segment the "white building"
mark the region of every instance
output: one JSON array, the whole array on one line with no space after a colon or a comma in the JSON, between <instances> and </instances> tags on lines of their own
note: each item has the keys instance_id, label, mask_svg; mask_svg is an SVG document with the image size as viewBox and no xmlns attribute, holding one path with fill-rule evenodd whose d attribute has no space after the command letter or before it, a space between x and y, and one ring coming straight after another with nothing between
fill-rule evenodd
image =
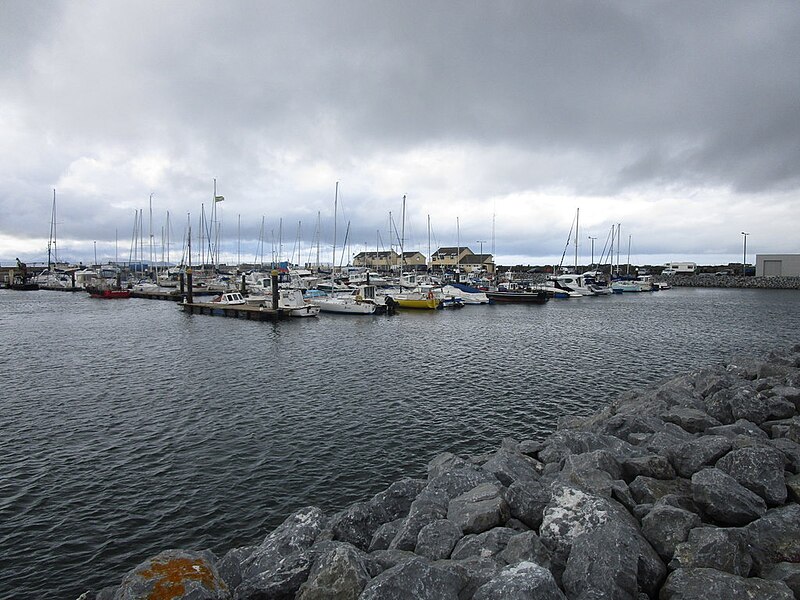
<instances>
[{"instance_id":1,"label":"white building","mask_svg":"<svg viewBox=\"0 0 800 600\"><path fill-rule=\"evenodd\" d=\"M779 276L800 276L800 254L756 254L756 276L768 277Z\"/></svg>"}]
</instances>

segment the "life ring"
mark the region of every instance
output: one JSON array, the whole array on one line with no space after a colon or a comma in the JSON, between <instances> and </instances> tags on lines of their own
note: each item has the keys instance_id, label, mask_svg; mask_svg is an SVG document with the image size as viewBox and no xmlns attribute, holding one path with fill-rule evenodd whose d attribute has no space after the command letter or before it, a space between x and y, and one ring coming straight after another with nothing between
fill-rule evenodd
<instances>
[{"instance_id":1,"label":"life ring","mask_svg":"<svg viewBox=\"0 0 800 600\"><path fill-rule=\"evenodd\" d=\"M429 291L427 295L427 297L429 300L433 300L434 299L434 295L432 291Z\"/></svg>"}]
</instances>

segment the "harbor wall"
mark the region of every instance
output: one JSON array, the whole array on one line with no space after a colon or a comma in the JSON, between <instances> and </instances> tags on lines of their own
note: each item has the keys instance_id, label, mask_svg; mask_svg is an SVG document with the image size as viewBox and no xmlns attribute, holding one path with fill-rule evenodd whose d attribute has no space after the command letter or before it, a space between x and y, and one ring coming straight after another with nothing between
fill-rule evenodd
<instances>
[{"instance_id":1,"label":"harbor wall","mask_svg":"<svg viewBox=\"0 0 800 600\"><path fill-rule=\"evenodd\" d=\"M99 600L167 597L252 600L268 598L394 600L409 598L439 600L631 598L637 600L764 598L792 600L800 592L800 344L757 358L745 357L697 369L650 388L623 393L590 417L562 417L556 431L543 439L504 439L495 450L481 456L438 455L430 461L425 478L406 478L368 499L329 515L314 507L300 508L262 539L218 557L201 549L167 550L144 561L113 586L81 595L81 600Z\"/></svg>"},{"instance_id":2,"label":"harbor wall","mask_svg":"<svg viewBox=\"0 0 800 600\"><path fill-rule=\"evenodd\" d=\"M772 277L767 277L717 276L709 274L699 274L697 275L676 275L669 277L655 277L659 281L663 281L674 287L739 288L764 289L800 289L800 277L786 277L782 276Z\"/></svg>"}]
</instances>

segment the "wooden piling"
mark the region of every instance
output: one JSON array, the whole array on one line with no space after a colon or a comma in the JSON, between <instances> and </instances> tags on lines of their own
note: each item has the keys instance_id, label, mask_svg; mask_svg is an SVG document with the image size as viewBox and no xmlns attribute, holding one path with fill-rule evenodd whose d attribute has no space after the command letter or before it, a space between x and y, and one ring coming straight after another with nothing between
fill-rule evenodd
<instances>
[{"instance_id":1,"label":"wooden piling","mask_svg":"<svg viewBox=\"0 0 800 600\"><path fill-rule=\"evenodd\" d=\"M278 311L279 294L278 283L279 272L276 270L271 270L271 279L272 301L272 310Z\"/></svg>"}]
</instances>

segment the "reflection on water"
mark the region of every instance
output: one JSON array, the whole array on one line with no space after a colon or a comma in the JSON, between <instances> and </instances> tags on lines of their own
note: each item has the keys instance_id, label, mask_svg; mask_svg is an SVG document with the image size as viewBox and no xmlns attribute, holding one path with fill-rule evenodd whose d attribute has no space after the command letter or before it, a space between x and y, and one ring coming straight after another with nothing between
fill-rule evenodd
<instances>
[{"instance_id":1,"label":"reflection on water","mask_svg":"<svg viewBox=\"0 0 800 600\"><path fill-rule=\"evenodd\" d=\"M546 435L560 415L591 413L617 393L738 354L756 355L799 340L798 291L680 289L665 292L550 302L542 306L479 306L452 312L407 312L390 318L331 315L276 324L185 315L172 303L142 300L97 301L80 294L0 291L0 379L4 382L1 400L0 556L15 569L0 569L0 595L75 597L84 589L118 583L124 573L146 557L169 547L226 549L257 541L294 509L311 503L331 511L368 496L401 477L424 475L426 463L438 452L478 453L495 447L503 436L522 438Z\"/></svg>"}]
</instances>

